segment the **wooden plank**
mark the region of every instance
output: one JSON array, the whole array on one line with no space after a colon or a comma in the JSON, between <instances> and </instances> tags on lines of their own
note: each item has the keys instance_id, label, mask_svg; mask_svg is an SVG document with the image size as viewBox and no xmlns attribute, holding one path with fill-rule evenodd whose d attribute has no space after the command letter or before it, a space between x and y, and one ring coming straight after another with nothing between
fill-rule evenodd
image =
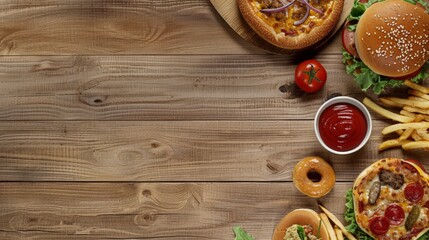
<instances>
[{"instance_id":1,"label":"wooden plank","mask_svg":"<svg viewBox=\"0 0 429 240\"><path fill-rule=\"evenodd\" d=\"M28 0L17 1L13 0L2 0L0 4L0 19L2 23L0 27L0 55L34 55L81 54L85 55L102 54L200 54L204 53L225 54L236 53L243 54L251 52L256 53L264 52L248 44L224 24L211 5L209 1L203 0L168 0L164 1L152 0L118 1L112 0L90 0L86 1L74 0L69 1L53 0L42 0L38 1Z\"/></svg>"},{"instance_id":2,"label":"wooden plank","mask_svg":"<svg viewBox=\"0 0 429 240\"><path fill-rule=\"evenodd\" d=\"M312 208L317 210L317 201L298 192L291 183L177 183L173 184L153 183L149 184L143 183L13 183L0 183L0 237L6 239L150 239L233 239L232 226L242 226L257 239L269 239L278 221L286 214L296 208ZM337 183L333 191L319 201L331 210L341 219L345 201L344 196L347 189L351 187L353 183Z\"/></svg>"},{"instance_id":3,"label":"wooden plank","mask_svg":"<svg viewBox=\"0 0 429 240\"><path fill-rule=\"evenodd\" d=\"M289 56L255 55L250 58L244 55L205 55L203 56L105 56L89 57L75 56L19 57L2 57L0 61L0 120L244 120L313 119L318 107L332 93L341 93L361 99L365 96L346 72L339 55L320 55L316 58L324 64L328 71L328 81L322 92L305 95L295 89L285 86L293 86L295 66L299 60Z\"/></svg>"},{"instance_id":4,"label":"wooden plank","mask_svg":"<svg viewBox=\"0 0 429 240\"><path fill-rule=\"evenodd\" d=\"M349 156L339 156L327 153L317 141L313 129L313 121L261 121L257 122L247 121L220 122L214 121L179 121L151 122L130 121L120 122L81 122L51 121L45 122L29 121L0 122L0 181L292 181L291 173L295 164L304 157L314 155L320 156L332 162L339 181L352 181L363 168L378 159L385 157L409 157L422 160L428 159L425 151L412 151L404 153L399 149L386 151L379 153L376 148L382 139L380 129L388 124L382 121L375 121L373 134L368 144L360 151Z\"/></svg>"},{"instance_id":5,"label":"wooden plank","mask_svg":"<svg viewBox=\"0 0 429 240\"><path fill-rule=\"evenodd\" d=\"M126 54L134 55L141 54L266 54L267 52L247 42L232 30L207 0L168 0L164 1L152 0L119 1L109 0L68 1L54 0L42 0L38 1L28 0L2 0L0 4L0 19L2 23L0 27L0 55L75 55ZM341 40L337 38L338 45L331 46L326 50L330 53L339 53Z\"/></svg>"}]
</instances>

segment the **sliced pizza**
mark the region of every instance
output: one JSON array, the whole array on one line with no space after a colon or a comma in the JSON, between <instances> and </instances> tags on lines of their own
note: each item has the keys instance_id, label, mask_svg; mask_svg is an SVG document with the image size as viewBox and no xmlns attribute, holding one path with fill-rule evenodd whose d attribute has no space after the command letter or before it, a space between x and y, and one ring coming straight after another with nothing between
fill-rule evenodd
<instances>
[{"instance_id":1,"label":"sliced pizza","mask_svg":"<svg viewBox=\"0 0 429 240\"><path fill-rule=\"evenodd\" d=\"M264 39L270 43L281 48L295 50L299 50L306 49L318 43L324 39L335 26L340 18L344 3L344 0L237 0L239 8L244 18L253 30Z\"/></svg>"},{"instance_id":2,"label":"sliced pizza","mask_svg":"<svg viewBox=\"0 0 429 240\"><path fill-rule=\"evenodd\" d=\"M429 185L426 173L418 166L414 163L394 158L385 158L374 163L362 172L357 178L353 187L353 196L356 222L362 230L375 239L385 239L400 240L415 239L425 233L429 228Z\"/></svg>"}]
</instances>

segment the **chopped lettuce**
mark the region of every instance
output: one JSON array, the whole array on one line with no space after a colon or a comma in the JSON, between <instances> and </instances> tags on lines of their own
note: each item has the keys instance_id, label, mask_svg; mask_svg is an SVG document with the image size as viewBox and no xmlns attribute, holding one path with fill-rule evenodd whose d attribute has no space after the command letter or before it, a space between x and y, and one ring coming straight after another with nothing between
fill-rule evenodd
<instances>
[{"instance_id":1,"label":"chopped lettuce","mask_svg":"<svg viewBox=\"0 0 429 240\"><path fill-rule=\"evenodd\" d=\"M400 80L394 80L384 76L379 75L366 66L362 61L353 57L353 56L343 49L342 52L343 58L343 62L346 66L346 72L354 76L354 79L360 88L364 91L366 91L371 88L375 94L379 94L385 90L385 88L392 88L404 86L404 81ZM410 80L414 82L418 83L429 77L429 65L427 62L421 71L414 77Z\"/></svg>"},{"instance_id":2,"label":"chopped lettuce","mask_svg":"<svg viewBox=\"0 0 429 240\"><path fill-rule=\"evenodd\" d=\"M344 216L345 220L345 221L350 224L346 226L346 229L360 240L373 240L373 238L371 237L362 230L357 224L355 218L354 207L353 200L352 189L349 189L346 194L346 205L345 203L346 208Z\"/></svg>"},{"instance_id":3,"label":"chopped lettuce","mask_svg":"<svg viewBox=\"0 0 429 240\"><path fill-rule=\"evenodd\" d=\"M373 240L373 238L371 237L362 230L357 224L355 218L354 208L353 197L352 189L348 189L346 193L346 203L345 205L346 207L344 215L344 218L347 223L350 223L346 227L347 230L354 235L360 240ZM429 240L429 231L428 231L419 238L416 240Z\"/></svg>"},{"instance_id":4,"label":"chopped lettuce","mask_svg":"<svg viewBox=\"0 0 429 240\"><path fill-rule=\"evenodd\" d=\"M235 235L235 236L234 240L255 240L252 236L247 233L242 227L235 227L234 226L233 231Z\"/></svg>"}]
</instances>

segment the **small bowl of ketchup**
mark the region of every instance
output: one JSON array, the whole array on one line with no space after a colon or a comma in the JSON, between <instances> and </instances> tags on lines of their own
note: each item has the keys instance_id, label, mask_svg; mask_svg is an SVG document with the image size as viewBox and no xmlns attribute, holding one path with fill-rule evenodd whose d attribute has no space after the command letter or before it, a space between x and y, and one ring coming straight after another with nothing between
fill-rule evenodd
<instances>
[{"instance_id":1,"label":"small bowl of ketchup","mask_svg":"<svg viewBox=\"0 0 429 240\"><path fill-rule=\"evenodd\" d=\"M372 122L370 114L366 107L359 101L353 98L345 96L340 96L328 100L319 108L315 116L314 125L316 136L321 145L327 150L332 153L342 155L350 154L359 150L368 142L372 129Z\"/></svg>"}]
</instances>

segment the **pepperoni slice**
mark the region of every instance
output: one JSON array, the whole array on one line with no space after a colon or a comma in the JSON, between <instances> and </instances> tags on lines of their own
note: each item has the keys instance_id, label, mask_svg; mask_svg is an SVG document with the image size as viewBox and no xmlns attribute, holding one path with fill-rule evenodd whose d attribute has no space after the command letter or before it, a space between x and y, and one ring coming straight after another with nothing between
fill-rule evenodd
<instances>
[{"instance_id":1,"label":"pepperoni slice","mask_svg":"<svg viewBox=\"0 0 429 240\"><path fill-rule=\"evenodd\" d=\"M387 218L382 216L377 216L370 220L369 227L371 232L375 234L376 235L384 235L388 230L390 226L389 222Z\"/></svg>"},{"instance_id":2,"label":"pepperoni slice","mask_svg":"<svg viewBox=\"0 0 429 240\"><path fill-rule=\"evenodd\" d=\"M385 211L385 217L389 220L390 224L395 225L400 225L403 221L405 218L405 213L403 209L400 205L396 204L390 204Z\"/></svg>"},{"instance_id":3,"label":"pepperoni slice","mask_svg":"<svg viewBox=\"0 0 429 240\"><path fill-rule=\"evenodd\" d=\"M421 163L421 162L418 161L413 159L409 159L405 160L405 161L413 163L419 167L425 172L426 172L425 168L424 167ZM413 168L415 167L410 164L405 162L403 162L403 166L407 169L411 171L413 173L414 173L418 172L417 169Z\"/></svg>"},{"instance_id":4,"label":"pepperoni slice","mask_svg":"<svg viewBox=\"0 0 429 240\"><path fill-rule=\"evenodd\" d=\"M411 183L406 186L404 190L404 194L406 199L414 203L420 201L423 197L424 193L424 189L423 188L419 183L415 182L416 183Z\"/></svg>"}]
</instances>

